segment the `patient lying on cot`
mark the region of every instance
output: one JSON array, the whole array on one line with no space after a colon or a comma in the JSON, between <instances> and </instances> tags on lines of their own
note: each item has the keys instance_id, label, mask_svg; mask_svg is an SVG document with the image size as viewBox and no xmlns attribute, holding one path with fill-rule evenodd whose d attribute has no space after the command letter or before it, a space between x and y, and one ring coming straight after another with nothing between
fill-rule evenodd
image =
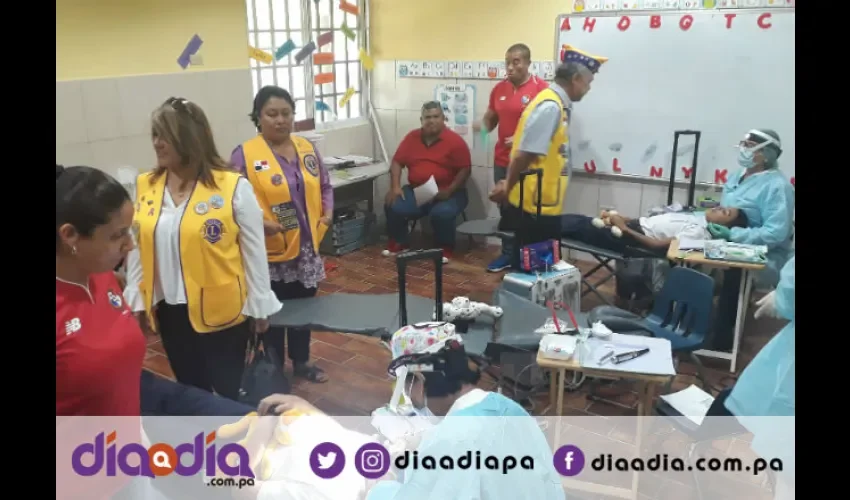
<instances>
[{"instance_id":1,"label":"patient lying on cot","mask_svg":"<svg viewBox=\"0 0 850 500\"><path fill-rule=\"evenodd\" d=\"M627 247L635 247L655 252L666 251L672 241L679 238L688 238L698 240L713 239L707 228L708 222L730 227L747 227L747 218L744 212L736 208L724 207L716 207L704 212L675 212L637 218L628 218L621 215L608 215L607 219L611 225L620 229L623 237L615 237L609 227L597 228L592 223L593 217L577 214L563 214L562 219L562 237L579 241L591 245L620 252Z\"/></svg>"}]
</instances>

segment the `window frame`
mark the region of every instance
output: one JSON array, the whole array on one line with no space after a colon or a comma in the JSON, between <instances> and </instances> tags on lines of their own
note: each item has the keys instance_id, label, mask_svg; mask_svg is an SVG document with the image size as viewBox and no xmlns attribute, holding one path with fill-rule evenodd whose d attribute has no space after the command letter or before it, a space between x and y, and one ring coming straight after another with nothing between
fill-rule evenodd
<instances>
[{"instance_id":1,"label":"window frame","mask_svg":"<svg viewBox=\"0 0 850 500\"><path fill-rule=\"evenodd\" d=\"M296 104L296 112L301 104L305 107L303 114L297 113L309 120L314 120L316 130L335 129L366 122L368 118L369 87L368 78L359 59L359 48L369 46L366 37L367 13L365 7L368 0L359 0L355 2L360 8L361 12L355 28L358 53L352 55L346 42L344 61L333 61L332 71L336 74L337 64L345 64L345 87L341 94L336 92L336 80L331 84L315 85L313 81L315 67L312 56L305 59L300 65L290 64L289 57L268 65L251 60L249 66L251 73L253 94L257 91L256 87L261 81L261 73L264 69L273 71L276 84L291 91ZM333 46L342 29L334 27L335 16L346 14L338 10L333 2L330 11L330 28L325 30L313 25L313 17L319 25L320 13L315 0L248 0L246 4L246 21L248 45L263 49L259 44L260 35L267 35L271 38L272 52L286 41L276 39L277 33L284 33L289 39L293 33L300 33L303 45L304 41L314 41L324 32L331 32L334 39L331 43L331 53L335 53ZM358 98L357 108L348 107L353 113L356 108L358 116L339 118L338 102L355 81L360 82L355 94ZM301 14L301 28L291 28L289 12L290 2L300 2ZM268 29L258 29L258 19L257 6L259 2L268 2ZM274 23L274 4L285 7L286 26L277 27ZM293 70L296 66L304 69L304 89L294 90ZM316 110L316 101L333 98L332 110L336 119L329 118L328 112ZM278 82L278 73L279 69L285 69L288 77L288 82ZM325 85L334 85L333 91L329 93L322 92ZM350 63L357 63L357 76L351 70Z\"/></svg>"}]
</instances>

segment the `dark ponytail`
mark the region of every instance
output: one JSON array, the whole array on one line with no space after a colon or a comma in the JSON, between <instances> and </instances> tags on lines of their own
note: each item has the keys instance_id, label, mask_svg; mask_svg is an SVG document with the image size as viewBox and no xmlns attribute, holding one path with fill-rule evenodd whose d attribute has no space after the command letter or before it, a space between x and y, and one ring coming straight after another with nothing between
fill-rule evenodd
<instances>
[{"instance_id":1,"label":"dark ponytail","mask_svg":"<svg viewBox=\"0 0 850 500\"><path fill-rule=\"evenodd\" d=\"M83 238L91 237L96 227L107 224L112 216L130 199L128 192L117 180L102 171L86 166L77 166L65 168L57 163L56 168L56 250L60 249L61 244L59 228L70 223Z\"/></svg>"}]
</instances>

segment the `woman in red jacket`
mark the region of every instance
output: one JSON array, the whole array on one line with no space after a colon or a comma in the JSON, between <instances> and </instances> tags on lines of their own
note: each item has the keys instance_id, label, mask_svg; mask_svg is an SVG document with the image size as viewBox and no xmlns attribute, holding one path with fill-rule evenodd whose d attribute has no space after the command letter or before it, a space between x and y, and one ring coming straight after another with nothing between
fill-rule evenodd
<instances>
[{"instance_id":1,"label":"woman in red jacket","mask_svg":"<svg viewBox=\"0 0 850 500\"><path fill-rule=\"evenodd\" d=\"M121 474L111 477L101 473L87 478L76 474L72 468L72 451L76 446L94 439L99 432L117 431L118 445L141 442L140 401L140 379L146 348L145 338L135 318L124 303L121 290L113 270L134 246L130 230L133 220L134 208L127 192L121 184L107 174L89 167L64 167L56 166L56 411L57 419L57 486L57 498L108 498L120 491L134 490L144 484Z\"/></svg>"}]
</instances>

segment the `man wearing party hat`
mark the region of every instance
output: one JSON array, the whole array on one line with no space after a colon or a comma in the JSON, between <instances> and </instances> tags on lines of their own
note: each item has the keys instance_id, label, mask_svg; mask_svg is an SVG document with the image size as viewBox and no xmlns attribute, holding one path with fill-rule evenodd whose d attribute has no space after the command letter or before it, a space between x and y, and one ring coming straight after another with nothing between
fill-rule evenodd
<instances>
[{"instance_id":1,"label":"man wearing party hat","mask_svg":"<svg viewBox=\"0 0 850 500\"><path fill-rule=\"evenodd\" d=\"M569 126L572 103L580 101L590 90L591 84L600 68L608 59L604 57L592 55L569 45L564 45L561 52L561 63L556 70L553 85L539 93L526 108L521 117L514 136L510 162L506 179L498 183L490 194L490 199L495 202L507 202L500 223L500 230L515 231L517 240L514 246L514 267L518 267L520 249L527 244L560 238L560 222L571 166L569 162ZM542 174L541 193L537 192L537 178L529 177L524 183L523 204L520 208L520 175L527 170L539 170ZM540 218L536 217L538 202L540 206Z\"/></svg>"},{"instance_id":2,"label":"man wearing party hat","mask_svg":"<svg viewBox=\"0 0 850 500\"><path fill-rule=\"evenodd\" d=\"M367 500L407 500L449 498L483 498L521 500L564 500L565 494L551 458L552 451L537 422L517 403L499 394L476 388L481 372L470 362L476 358L466 353L461 336L456 333L451 323L434 322L407 326L395 333L389 343L394 357L388 370L397 380L397 389L389 407L397 407L402 393L420 415L445 417L423 435L416 449L419 457L461 457L470 450L481 452L482 463L487 455L500 460L506 457L530 457L533 461L533 469L517 465L506 474L503 469L469 468L406 469L403 482L385 481L377 483L368 493Z\"/></svg>"}]
</instances>

